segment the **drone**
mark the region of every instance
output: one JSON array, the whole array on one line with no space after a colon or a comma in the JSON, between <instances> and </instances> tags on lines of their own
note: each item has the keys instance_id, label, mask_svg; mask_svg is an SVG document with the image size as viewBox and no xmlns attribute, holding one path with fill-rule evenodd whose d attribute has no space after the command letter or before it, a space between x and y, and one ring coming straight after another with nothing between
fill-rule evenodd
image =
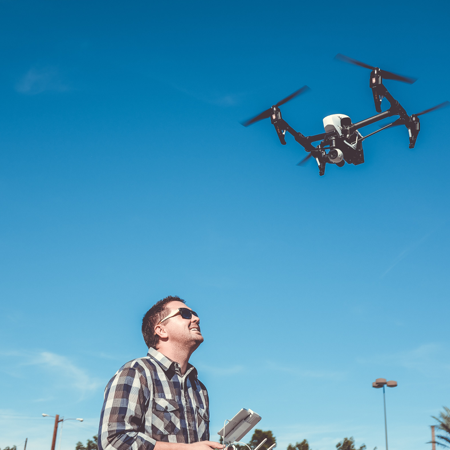
<instances>
[{"instance_id":1,"label":"drone","mask_svg":"<svg viewBox=\"0 0 450 450\"><path fill-rule=\"evenodd\" d=\"M310 90L309 86L304 86L266 110L252 118L241 123L246 127L264 119L270 118L282 145L286 145L285 135L287 131L309 154L297 165L302 166L312 157L316 160L320 176L324 176L326 164L334 164L341 168L345 163L357 165L364 163L363 141L379 132L392 127L403 125L407 128L409 135L409 148L414 148L420 129L420 116L449 105L447 101L428 109L410 116L396 99L392 96L383 83L383 79L394 80L411 84L417 79L400 75L358 61L341 54L337 54L335 59L371 70L370 77L370 82L377 115L353 124L349 116L342 114L332 114L323 119L325 133L310 136L306 136L295 130L282 118L280 106ZM358 131L364 127L393 116L399 116L396 120L365 136ZM381 104L384 98L388 100L390 107L382 113ZM321 141L314 147L313 142Z\"/></svg>"}]
</instances>

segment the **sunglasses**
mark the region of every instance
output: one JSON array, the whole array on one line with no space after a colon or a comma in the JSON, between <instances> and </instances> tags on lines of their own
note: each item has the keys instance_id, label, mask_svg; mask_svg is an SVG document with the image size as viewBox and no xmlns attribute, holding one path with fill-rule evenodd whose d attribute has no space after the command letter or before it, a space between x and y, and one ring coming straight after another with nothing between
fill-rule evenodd
<instances>
[{"instance_id":1,"label":"sunglasses","mask_svg":"<svg viewBox=\"0 0 450 450\"><path fill-rule=\"evenodd\" d=\"M198 314L194 311L187 308L179 308L173 312L163 319L156 325L158 325L167 320L177 315L178 314L180 314L183 319L187 319L188 320L192 318L192 316L198 317Z\"/></svg>"}]
</instances>

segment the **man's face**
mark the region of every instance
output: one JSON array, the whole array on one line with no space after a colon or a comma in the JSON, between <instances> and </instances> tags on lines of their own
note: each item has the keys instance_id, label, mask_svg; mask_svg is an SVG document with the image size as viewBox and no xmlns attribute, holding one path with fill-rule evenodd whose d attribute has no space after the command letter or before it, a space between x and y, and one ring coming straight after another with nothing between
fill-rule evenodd
<instances>
[{"instance_id":1,"label":"man's face","mask_svg":"<svg viewBox=\"0 0 450 450\"><path fill-rule=\"evenodd\" d=\"M179 344L185 345L187 344L196 348L202 343L204 339L200 330L200 319L192 314L191 319L185 319L179 314L176 315L168 319L161 324L166 330L169 336L169 341ZM182 308L191 309L183 303L178 301L167 303L166 308L169 313L168 315L178 310L178 308Z\"/></svg>"}]
</instances>

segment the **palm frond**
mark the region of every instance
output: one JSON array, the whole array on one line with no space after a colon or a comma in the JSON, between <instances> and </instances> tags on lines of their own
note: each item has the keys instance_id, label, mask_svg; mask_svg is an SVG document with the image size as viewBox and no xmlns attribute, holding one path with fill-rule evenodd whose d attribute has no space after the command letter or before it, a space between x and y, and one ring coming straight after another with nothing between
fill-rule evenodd
<instances>
[{"instance_id":1,"label":"palm frond","mask_svg":"<svg viewBox=\"0 0 450 450\"><path fill-rule=\"evenodd\" d=\"M431 416L439 424L435 426L439 430L445 432L445 434L437 435L434 441L429 443L440 445L439 446L450 449L450 408L443 406L444 411L439 412L439 417Z\"/></svg>"},{"instance_id":2,"label":"palm frond","mask_svg":"<svg viewBox=\"0 0 450 450\"><path fill-rule=\"evenodd\" d=\"M450 434L450 408L444 406L444 412L440 412L438 417L432 416L432 418L436 420L439 424L437 427L445 432Z\"/></svg>"},{"instance_id":3,"label":"palm frond","mask_svg":"<svg viewBox=\"0 0 450 450\"><path fill-rule=\"evenodd\" d=\"M435 444L441 446L445 448L450 448L450 446L447 445L437 441L430 441L426 443L429 444Z\"/></svg>"},{"instance_id":4,"label":"palm frond","mask_svg":"<svg viewBox=\"0 0 450 450\"><path fill-rule=\"evenodd\" d=\"M442 435L437 435L436 438L439 439L440 439L448 443L449 445L450 443L450 437Z\"/></svg>"}]
</instances>

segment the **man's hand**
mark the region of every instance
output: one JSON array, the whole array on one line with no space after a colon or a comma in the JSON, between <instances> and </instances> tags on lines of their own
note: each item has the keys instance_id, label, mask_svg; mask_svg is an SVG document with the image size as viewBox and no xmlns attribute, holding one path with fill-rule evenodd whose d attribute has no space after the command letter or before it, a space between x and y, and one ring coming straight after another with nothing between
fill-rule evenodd
<instances>
[{"instance_id":1,"label":"man's hand","mask_svg":"<svg viewBox=\"0 0 450 450\"><path fill-rule=\"evenodd\" d=\"M219 449L221 450L225 448L225 445L221 444L217 442L209 441L199 441L201 442L191 443L193 444L188 444L189 448L189 450L204 450Z\"/></svg>"},{"instance_id":2,"label":"man's hand","mask_svg":"<svg viewBox=\"0 0 450 450\"><path fill-rule=\"evenodd\" d=\"M203 441L197 442L190 444L176 443L172 443L157 441L154 450L213 450L217 449L221 450L225 448L225 445L221 444L217 442L209 441Z\"/></svg>"}]
</instances>

